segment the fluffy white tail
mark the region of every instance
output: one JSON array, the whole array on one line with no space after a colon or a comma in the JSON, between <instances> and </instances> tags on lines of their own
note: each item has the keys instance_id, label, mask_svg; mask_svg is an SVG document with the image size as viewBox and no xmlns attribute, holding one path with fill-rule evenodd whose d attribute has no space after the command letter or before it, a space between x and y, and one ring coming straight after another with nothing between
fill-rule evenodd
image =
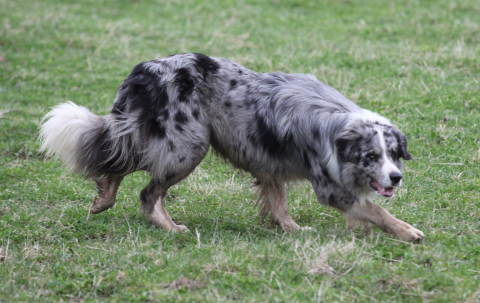
<instances>
[{"instance_id":1,"label":"fluffy white tail","mask_svg":"<svg viewBox=\"0 0 480 303\"><path fill-rule=\"evenodd\" d=\"M77 105L70 101L53 107L51 111L44 116L40 128L40 133L39 137L42 142L41 151L45 151L47 156L53 156L57 158L61 158L69 170L81 173L85 171L82 152L82 145L87 135L104 124L101 117L97 116L84 107Z\"/></svg>"}]
</instances>

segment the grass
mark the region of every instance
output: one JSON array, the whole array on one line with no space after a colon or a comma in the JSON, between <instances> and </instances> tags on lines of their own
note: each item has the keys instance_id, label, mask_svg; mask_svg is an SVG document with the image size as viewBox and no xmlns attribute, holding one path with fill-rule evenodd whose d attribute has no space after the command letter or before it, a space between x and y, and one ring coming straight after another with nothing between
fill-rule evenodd
<instances>
[{"instance_id":1,"label":"grass","mask_svg":"<svg viewBox=\"0 0 480 303\"><path fill-rule=\"evenodd\" d=\"M480 112L480 3L474 0L454 1L363 1L255 0L234 1L52 1L0 0L0 253L0 302L90 302L101 301L164 302L315 302L478 302L480 298L480 177ZM148 182L148 176L140 172L127 177L120 187L117 205L105 213L88 217L88 209L95 192L93 183L64 173L62 165L38 154L37 127L42 117L52 105L71 100L99 114L108 114L117 88L136 63L180 52L198 52L230 58L254 70L312 73L360 105L390 118L406 133L414 160L406 163L405 184L393 200L377 201L398 217L424 231L427 239L418 245L399 241L376 230L367 237L346 232L344 221L336 211L319 205L308 184L293 184L289 193L290 213L299 224L314 227L316 231L291 235L259 222L250 177L209 154L193 174L170 191L166 210L177 220L186 224L192 233L174 234L152 228L139 210L139 192Z\"/></svg>"}]
</instances>

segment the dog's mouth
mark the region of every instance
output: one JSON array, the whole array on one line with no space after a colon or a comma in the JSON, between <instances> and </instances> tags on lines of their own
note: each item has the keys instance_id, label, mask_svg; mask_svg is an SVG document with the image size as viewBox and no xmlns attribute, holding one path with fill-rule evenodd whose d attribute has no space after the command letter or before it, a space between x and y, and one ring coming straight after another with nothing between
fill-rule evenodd
<instances>
[{"instance_id":1,"label":"dog's mouth","mask_svg":"<svg viewBox=\"0 0 480 303\"><path fill-rule=\"evenodd\" d=\"M375 181L371 181L370 185L372 189L382 196L387 197L392 197L394 194L394 187L391 187L383 188Z\"/></svg>"}]
</instances>

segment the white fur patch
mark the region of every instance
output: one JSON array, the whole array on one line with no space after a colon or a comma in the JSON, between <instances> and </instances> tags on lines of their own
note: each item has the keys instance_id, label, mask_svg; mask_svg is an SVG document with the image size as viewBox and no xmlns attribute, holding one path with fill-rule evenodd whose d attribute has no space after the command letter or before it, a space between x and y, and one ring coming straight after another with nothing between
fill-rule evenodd
<instances>
[{"instance_id":1,"label":"white fur patch","mask_svg":"<svg viewBox=\"0 0 480 303\"><path fill-rule=\"evenodd\" d=\"M70 171L77 171L82 169L78 167L79 152L80 150L79 145L82 135L86 133L99 118L87 109L72 102L68 102L55 106L43 119L40 128L40 139L42 143L40 151L46 151L46 156L53 156L62 159Z\"/></svg>"},{"instance_id":2,"label":"white fur patch","mask_svg":"<svg viewBox=\"0 0 480 303\"><path fill-rule=\"evenodd\" d=\"M384 136L381 130L378 131L378 132L380 144L381 144L382 152L383 163L382 170L382 178L380 178L376 181L383 187L390 187L394 185L391 182L390 175L391 173L396 172L401 173L400 171L394 163L388 158L387 153Z\"/></svg>"}]
</instances>

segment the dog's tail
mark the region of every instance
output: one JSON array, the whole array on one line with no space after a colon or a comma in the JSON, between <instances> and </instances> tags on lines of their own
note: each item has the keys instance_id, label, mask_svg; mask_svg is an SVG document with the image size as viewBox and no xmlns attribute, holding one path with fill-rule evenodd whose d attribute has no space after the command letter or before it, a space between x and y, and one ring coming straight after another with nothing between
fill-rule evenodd
<instances>
[{"instance_id":1,"label":"dog's tail","mask_svg":"<svg viewBox=\"0 0 480 303\"><path fill-rule=\"evenodd\" d=\"M57 105L50 112L46 114L41 123L39 136L42 143L40 151L45 151L47 156L53 156L57 158L61 158L66 165L69 171L85 175L85 177L90 178L98 177L112 173L121 173L125 168L127 160L122 157L122 146L118 146L121 142L112 137L111 130L110 116L98 116L92 113L87 109L70 101L69 102Z\"/></svg>"}]
</instances>

